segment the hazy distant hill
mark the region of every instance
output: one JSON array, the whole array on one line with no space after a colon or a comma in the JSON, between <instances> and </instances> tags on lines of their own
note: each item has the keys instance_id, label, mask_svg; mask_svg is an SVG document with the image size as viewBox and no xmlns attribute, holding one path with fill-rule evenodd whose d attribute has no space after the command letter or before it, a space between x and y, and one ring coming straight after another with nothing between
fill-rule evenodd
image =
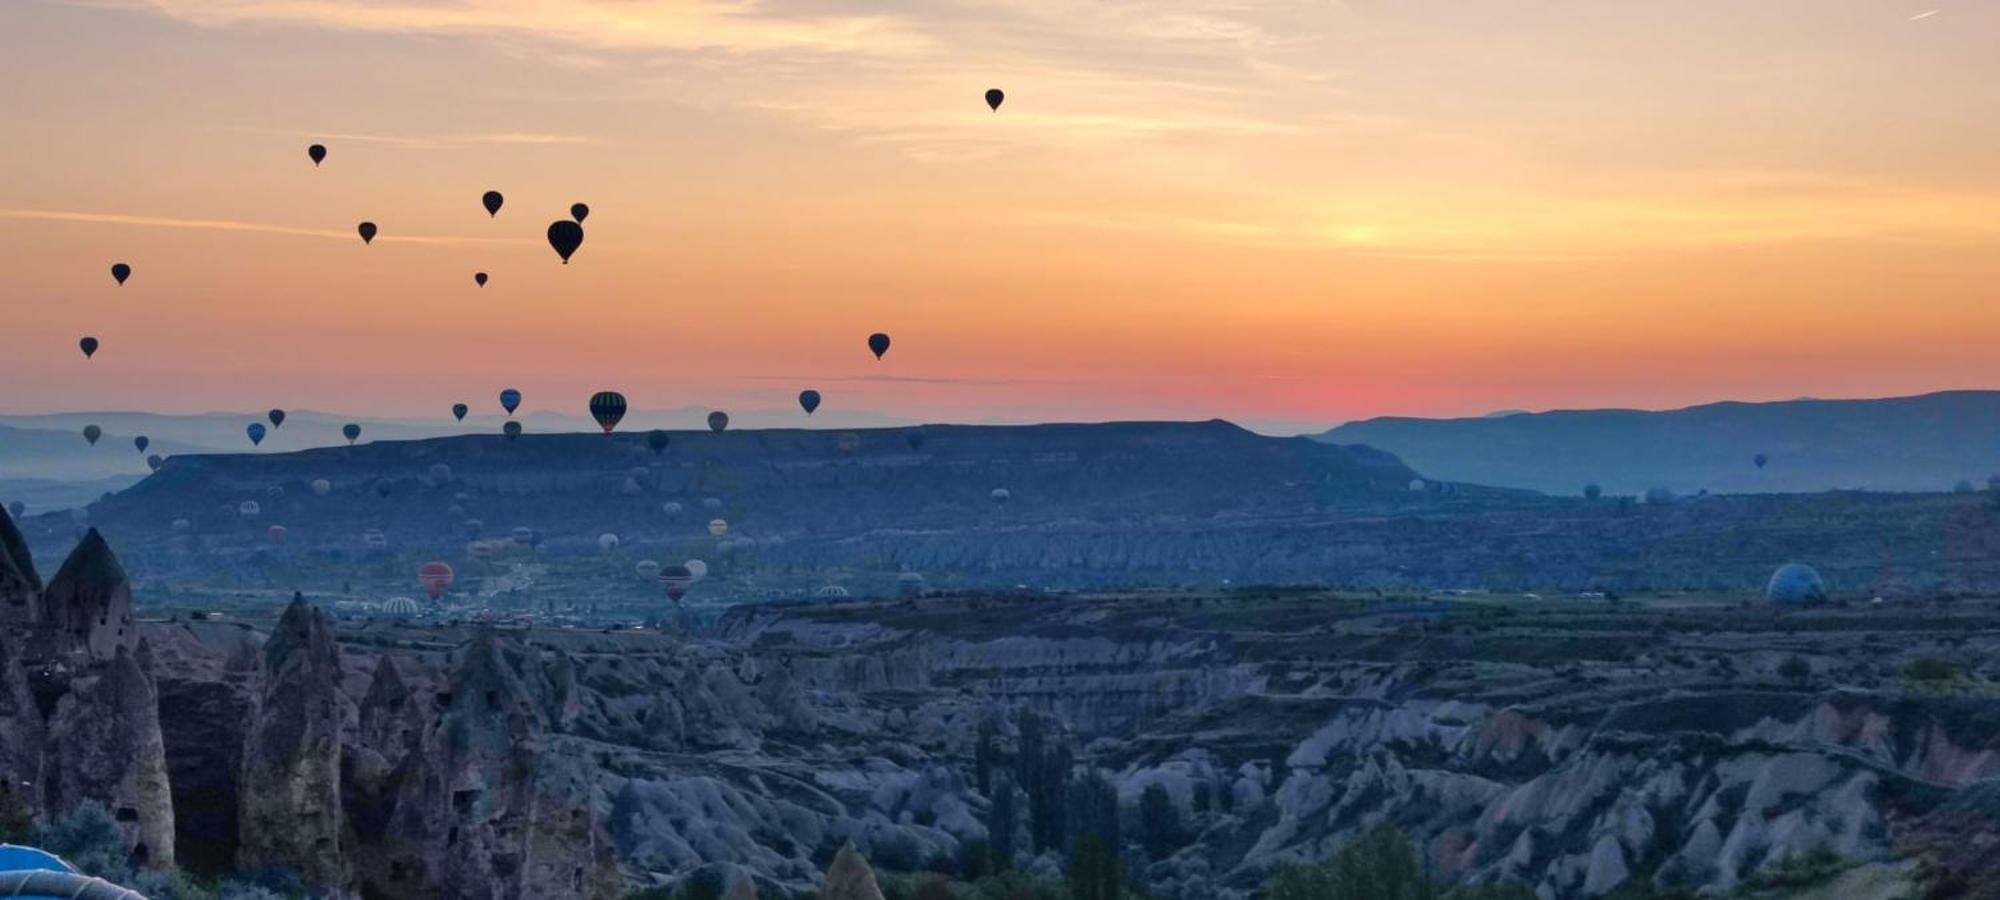
<instances>
[{"instance_id":1,"label":"hazy distant hill","mask_svg":"<svg viewBox=\"0 0 2000 900\"><path fill-rule=\"evenodd\" d=\"M1652 586L1747 589L1761 585L1781 562L1812 562L1839 591L2000 590L2000 510L1987 495L1818 493L1717 496L1670 504L1594 501L1431 481L1379 449L1257 435L1223 422L1012 426L927 426L921 447L911 448L902 430L674 432L672 446L656 457L639 434L531 434L511 443L490 434L279 453L175 456L155 475L87 510L134 572L144 577L272 587L361 583L363 590L407 591L417 564L440 558L467 572L498 572L530 558L556 566L547 595L644 604L658 588L631 575L636 561L704 558L719 563L702 590L711 603L840 583L860 593L894 591L899 572L919 572L934 587L1167 585L1252 580L1398 587L1623 590ZM24 527L38 554L60 558L82 526L68 514L34 516ZM475 557L468 540L509 537L519 527L539 536L538 550L507 549L496 562ZM370 548L361 537L370 528L384 531L386 546ZM268 526L288 529L283 547L269 545ZM718 517L730 525L720 540L707 527ZM619 538L610 553L599 547L603 533ZM315 478L330 482L325 497L311 490Z\"/></svg>"},{"instance_id":2,"label":"hazy distant hill","mask_svg":"<svg viewBox=\"0 0 2000 900\"><path fill-rule=\"evenodd\" d=\"M1797 492L1852 488L1900 491L1945 491L1963 479L1983 487L1988 476L2000 471L2000 391L1964 391L1872 400L1802 400L1762 403L1720 403L1670 411L1580 410L1441 420L1387 417L1346 424L1323 433L1322 439L1338 443L1362 443L1392 452L1430 477L1572 494L1594 481L1608 493L1635 494L1657 486L1681 492ZM1768 455L1768 465L1760 471L1752 461L1759 452Z\"/></svg>"}]
</instances>

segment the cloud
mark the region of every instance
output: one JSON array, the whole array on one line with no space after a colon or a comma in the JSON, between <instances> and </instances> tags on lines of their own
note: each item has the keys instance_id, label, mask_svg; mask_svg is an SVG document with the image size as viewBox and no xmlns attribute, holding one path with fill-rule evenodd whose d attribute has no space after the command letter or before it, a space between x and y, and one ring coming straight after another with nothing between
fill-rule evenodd
<instances>
[{"instance_id":1,"label":"cloud","mask_svg":"<svg viewBox=\"0 0 2000 900\"><path fill-rule=\"evenodd\" d=\"M249 232L352 241L358 239L354 231L310 228L265 223L123 214L31 209L0 208L0 218L145 227ZM373 239L382 242L444 245L465 244L523 244L534 242L523 239L487 238L429 235L398 235L385 232Z\"/></svg>"},{"instance_id":2,"label":"cloud","mask_svg":"<svg viewBox=\"0 0 2000 900\"><path fill-rule=\"evenodd\" d=\"M257 127L243 127L236 130L248 133L281 135L315 140L377 144L412 149L444 149L455 146L472 145L521 145L526 146L581 145L601 143L600 139L587 136L513 132L484 134L428 136L325 132Z\"/></svg>"},{"instance_id":3,"label":"cloud","mask_svg":"<svg viewBox=\"0 0 2000 900\"><path fill-rule=\"evenodd\" d=\"M476 37L534 38L609 50L666 50L750 53L797 50L839 54L897 55L926 49L928 41L895 18L874 14L814 15L771 13L768 4L746 0L447 0L96 0L93 5L147 10L204 27L279 26L384 33Z\"/></svg>"},{"instance_id":4,"label":"cloud","mask_svg":"<svg viewBox=\"0 0 2000 900\"><path fill-rule=\"evenodd\" d=\"M1941 11L1933 9L1919 13L1910 17L1907 21L1918 21L1930 18L1938 15Z\"/></svg>"},{"instance_id":5,"label":"cloud","mask_svg":"<svg viewBox=\"0 0 2000 900\"><path fill-rule=\"evenodd\" d=\"M836 376L780 375L750 375L752 380L779 381L807 384L814 383L875 383L1006 387L1027 384L1051 385L1072 383L1064 380L1045 379L938 377L881 375Z\"/></svg>"}]
</instances>

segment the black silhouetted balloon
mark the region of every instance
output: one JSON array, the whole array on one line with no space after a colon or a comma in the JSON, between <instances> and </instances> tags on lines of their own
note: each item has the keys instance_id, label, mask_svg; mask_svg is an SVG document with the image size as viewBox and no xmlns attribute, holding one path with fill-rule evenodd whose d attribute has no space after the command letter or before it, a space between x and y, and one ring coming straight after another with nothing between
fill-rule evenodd
<instances>
[{"instance_id":1,"label":"black silhouetted balloon","mask_svg":"<svg viewBox=\"0 0 2000 900\"><path fill-rule=\"evenodd\" d=\"M266 435L266 429L263 424L252 422L246 428L246 433L254 447L259 446Z\"/></svg>"},{"instance_id":2,"label":"black silhouetted balloon","mask_svg":"<svg viewBox=\"0 0 2000 900\"><path fill-rule=\"evenodd\" d=\"M147 450L150 444L149 438L144 435L139 435L134 438L133 443L138 452L143 453Z\"/></svg>"},{"instance_id":3,"label":"black silhouetted balloon","mask_svg":"<svg viewBox=\"0 0 2000 900\"><path fill-rule=\"evenodd\" d=\"M875 333L868 336L868 347L879 361L889 349L891 344L891 338L885 333Z\"/></svg>"},{"instance_id":4,"label":"black silhouetted balloon","mask_svg":"<svg viewBox=\"0 0 2000 900\"><path fill-rule=\"evenodd\" d=\"M286 417L286 412L282 409L278 409L274 408L269 411L268 416L269 420L274 428L282 427Z\"/></svg>"},{"instance_id":5,"label":"black silhouetted balloon","mask_svg":"<svg viewBox=\"0 0 2000 900\"><path fill-rule=\"evenodd\" d=\"M164 458L159 455L147 455L146 462L150 470L154 471L158 471L164 463Z\"/></svg>"},{"instance_id":6,"label":"black silhouetted balloon","mask_svg":"<svg viewBox=\"0 0 2000 900\"><path fill-rule=\"evenodd\" d=\"M580 202L572 204L570 208L570 213L573 220L580 224L586 219L590 212L589 205Z\"/></svg>"},{"instance_id":7,"label":"black silhouetted balloon","mask_svg":"<svg viewBox=\"0 0 2000 900\"><path fill-rule=\"evenodd\" d=\"M511 441L519 437L523 430L521 423L511 420L503 424L503 434L507 440Z\"/></svg>"},{"instance_id":8,"label":"black silhouetted balloon","mask_svg":"<svg viewBox=\"0 0 2000 900\"><path fill-rule=\"evenodd\" d=\"M317 168L327 155L327 150L323 145L317 144L311 144L308 149L308 156Z\"/></svg>"},{"instance_id":9,"label":"black silhouetted balloon","mask_svg":"<svg viewBox=\"0 0 2000 900\"><path fill-rule=\"evenodd\" d=\"M817 390L808 389L801 392L798 399L801 407L809 416L821 405L821 396Z\"/></svg>"},{"instance_id":10,"label":"black silhouetted balloon","mask_svg":"<svg viewBox=\"0 0 2000 900\"><path fill-rule=\"evenodd\" d=\"M488 282L488 274L484 272L476 272L474 278L476 285L482 287Z\"/></svg>"},{"instance_id":11,"label":"black silhouetted balloon","mask_svg":"<svg viewBox=\"0 0 2000 900\"><path fill-rule=\"evenodd\" d=\"M669 447L671 440L669 433L663 430L652 430L647 437L647 444L655 456L660 455Z\"/></svg>"},{"instance_id":12,"label":"black silhouetted balloon","mask_svg":"<svg viewBox=\"0 0 2000 900\"><path fill-rule=\"evenodd\" d=\"M547 230L548 242L561 258L565 265L571 256L580 246L584 237L583 229L578 222L570 220L558 220L550 225Z\"/></svg>"},{"instance_id":13,"label":"black silhouetted balloon","mask_svg":"<svg viewBox=\"0 0 2000 900\"><path fill-rule=\"evenodd\" d=\"M497 191L486 191L482 197L482 204L491 217L496 216L504 201L503 195Z\"/></svg>"},{"instance_id":14,"label":"black silhouetted balloon","mask_svg":"<svg viewBox=\"0 0 2000 900\"><path fill-rule=\"evenodd\" d=\"M509 415L513 414L520 405L522 397L521 392L516 389L508 388L500 392L499 399L503 408Z\"/></svg>"},{"instance_id":15,"label":"black silhouetted balloon","mask_svg":"<svg viewBox=\"0 0 2000 900\"><path fill-rule=\"evenodd\" d=\"M365 244L371 243L377 232L377 227L374 223L365 221L358 224L357 231Z\"/></svg>"},{"instance_id":16,"label":"black silhouetted balloon","mask_svg":"<svg viewBox=\"0 0 2000 900\"><path fill-rule=\"evenodd\" d=\"M456 420L462 422L469 411L469 406L464 403L457 403L452 406L451 410Z\"/></svg>"},{"instance_id":17,"label":"black silhouetted balloon","mask_svg":"<svg viewBox=\"0 0 2000 900\"><path fill-rule=\"evenodd\" d=\"M342 433L346 440L352 445L362 433L362 428L358 424L352 423L348 423L342 427Z\"/></svg>"},{"instance_id":18,"label":"black silhouetted balloon","mask_svg":"<svg viewBox=\"0 0 2000 900\"><path fill-rule=\"evenodd\" d=\"M87 336L80 339L79 346L81 350L87 359L93 357L99 346L99 341L94 337Z\"/></svg>"},{"instance_id":19,"label":"black silhouetted balloon","mask_svg":"<svg viewBox=\"0 0 2000 900\"><path fill-rule=\"evenodd\" d=\"M729 417L727 413L722 411L715 411L710 413L707 418L707 422L712 431L718 433L723 432L728 427L729 421Z\"/></svg>"},{"instance_id":20,"label":"black silhouetted balloon","mask_svg":"<svg viewBox=\"0 0 2000 900\"><path fill-rule=\"evenodd\" d=\"M611 434L618 423L624 416L627 410L626 398L620 393L613 391L602 391L593 395L589 401L588 408L591 415L607 435Z\"/></svg>"},{"instance_id":21,"label":"black silhouetted balloon","mask_svg":"<svg viewBox=\"0 0 2000 900\"><path fill-rule=\"evenodd\" d=\"M118 284L122 286L130 276L131 272L131 268L127 263L120 262L112 265L111 269L111 273Z\"/></svg>"},{"instance_id":22,"label":"black silhouetted balloon","mask_svg":"<svg viewBox=\"0 0 2000 900\"><path fill-rule=\"evenodd\" d=\"M985 93L985 99L991 110L996 111L1000 106L1005 98L1004 92L998 88L988 89Z\"/></svg>"},{"instance_id":23,"label":"black silhouetted balloon","mask_svg":"<svg viewBox=\"0 0 2000 900\"><path fill-rule=\"evenodd\" d=\"M1753 457L1753 461L1756 467L1760 469L1764 468L1768 462L1768 457L1762 453L1758 453Z\"/></svg>"},{"instance_id":24,"label":"black silhouetted balloon","mask_svg":"<svg viewBox=\"0 0 2000 900\"><path fill-rule=\"evenodd\" d=\"M88 443L94 446L102 436L102 430L97 424L90 424L85 426L82 432Z\"/></svg>"}]
</instances>

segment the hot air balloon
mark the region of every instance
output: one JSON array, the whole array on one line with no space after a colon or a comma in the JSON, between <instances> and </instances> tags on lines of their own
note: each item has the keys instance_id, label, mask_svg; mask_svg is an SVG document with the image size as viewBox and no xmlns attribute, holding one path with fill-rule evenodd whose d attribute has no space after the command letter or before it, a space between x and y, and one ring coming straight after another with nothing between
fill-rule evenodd
<instances>
[{"instance_id":1,"label":"hot air balloon","mask_svg":"<svg viewBox=\"0 0 2000 900\"><path fill-rule=\"evenodd\" d=\"M889 335L879 332L870 335L867 342L869 348L878 360L882 358L890 348L891 342Z\"/></svg>"},{"instance_id":2,"label":"hot air balloon","mask_svg":"<svg viewBox=\"0 0 2000 900\"><path fill-rule=\"evenodd\" d=\"M257 501L251 500L245 500L240 503L237 508L237 513L244 518L255 518L261 514L261 506Z\"/></svg>"},{"instance_id":3,"label":"hot air balloon","mask_svg":"<svg viewBox=\"0 0 2000 900\"><path fill-rule=\"evenodd\" d=\"M601 551L608 552L618 547L620 540L616 534L608 533L604 533L599 536L597 541Z\"/></svg>"},{"instance_id":4,"label":"hot air balloon","mask_svg":"<svg viewBox=\"0 0 2000 900\"><path fill-rule=\"evenodd\" d=\"M79 347L87 359L92 358L100 345L98 339L87 335L79 340Z\"/></svg>"},{"instance_id":5,"label":"hot air balloon","mask_svg":"<svg viewBox=\"0 0 2000 900\"><path fill-rule=\"evenodd\" d=\"M683 506L678 502L669 501L662 505L662 511L669 517L677 517L683 510Z\"/></svg>"},{"instance_id":6,"label":"hot air balloon","mask_svg":"<svg viewBox=\"0 0 2000 900\"><path fill-rule=\"evenodd\" d=\"M476 286L483 287L489 280L487 273L483 272L476 272L474 278Z\"/></svg>"},{"instance_id":7,"label":"hot air balloon","mask_svg":"<svg viewBox=\"0 0 2000 900\"><path fill-rule=\"evenodd\" d=\"M131 272L131 268L128 264L121 262L112 264L110 271L117 283L122 286L130 276Z\"/></svg>"},{"instance_id":8,"label":"hot air balloon","mask_svg":"<svg viewBox=\"0 0 2000 900\"><path fill-rule=\"evenodd\" d=\"M310 488L315 495L323 497L328 495L332 488L332 483L327 479L322 478L311 481Z\"/></svg>"},{"instance_id":9,"label":"hot air balloon","mask_svg":"<svg viewBox=\"0 0 2000 900\"><path fill-rule=\"evenodd\" d=\"M723 500L713 497L707 497L702 502L703 508L710 511L717 511L723 509Z\"/></svg>"},{"instance_id":10,"label":"hot air balloon","mask_svg":"<svg viewBox=\"0 0 2000 900\"><path fill-rule=\"evenodd\" d=\"M707 530L712 536L720 538L728 532L729 525L724 519L717 518L708 523Z\"/></svg>"},{"instance_id":11,"label":"hot air balloon","mask_svg":"<svg viewBox=\"0 0 2000 900\"><path fill-rule=\"evenodd\" d=\"M449 565L442 561L433 561L423 564L418 571L418 581L433 601L442 597L451 587L455 579L455 573Z\"/></svg>"},{"instance_id":12,"label":"hot air balloon","mask_svg":"<svg viewBox=\"0 0 2000 900\"><path fill-rule=\"evenodd\" d=\"M380 608L381 614L387 617L398 618L412 618L421 614L421 609L415 600L407 597L395 597L385 601Z\"/></svg>"},{"instance_id":13,"label":"hot air balloon","mask_svg":"<svg viewBox=\"0 0 2000 900\"><path fill-rule=\"evenodd\" d=\"M446 463L434 463L427 469L430 480L435 483L446 483L452 478L452 468Z\"/></svg>"},{"instance_id":14,"label":"hot air balloon","mask_svg":"<svg viewBox=\"0 0 2000 900\"><path fill-rule=\"evenodd\" d=\"M647 434L647 445L654 455L659 456L670 446L671 440L669 433L663 430L653 430Z\"/></svg>"},{"instance_id":15,"label":"hot air balloon","mask_svg":"<svg viewBox=\"0 0 2000 900\"><path fill-rule=\"evenodd\" d=\"M924 444L927 438L925 430L922 426L913 426L904 430L904 439L912 451L920 450Z\"/></svg>"},{"instance_id":16,"label":"hot air balloon","mask_svg":"<svg viewBox=\"0 0 2000 900\"><path fill-rule=\"evenodd\" d=\"M481 203L491 217L496 216L504 201L502 193L490 190L483 194Z\"/></svg>"},{"instance_id":17,"label":"hot air balloon","mask_svg":"<svg viewBox=\"0 0 2000 900\"><path fill-rule=\"evenodd\" d=\"M584 238L583 229L578 222L570 220L559 220L550 224L547 230L547 239L552 248L557 252L565 266L572 255L580 246Z\"/></svg>"},{"instance_id":18,"label":"hot air balloon","mask_svg":"<svg viewBox=\"0 0 2000 900\"><path fill-rule=\"evenodd\" d=\"M342 428L342 433L346 440L352 445L360 436L362 431L361 426L355 423L347 423Z\"/></svg>"},{"instance_id":19,"label":"hot air balloon","mask_svg":"<svg viewBox=\"0 0 2000 900\"><path fill-rule=\"evenodd\" d=\"M841 434L837 441L837 446L844 453L852 454L859 451L861 444L861 439L858 434L851 432Z\"/></svg>"},{"instance_id":20,"label":"hot air balloon","mask_svg":"<svg viewBox=\"0 0 2000 900\"><path fill-rule=\"evenodd\" d=\"M146 456L146 463L151 471L157 471L164 465L164 458L159 455L155 454Z\"/></svg>"},{"instance_id":21,"label":"hot air balloon","mask_svg":"<svg viewBox=\"0 0 2000 900\"><path fill-rule=\"evenodd\" d=\"M133 438L133 443L138 452L143 454L147 449L150 443L149 438L144 435L140 435Z\"/></svg>"},{"instance_id":22,"label":"hot air balloon","mask_svg":"<svg viewBox=\"0 0 2000 900\"><path fill-rule=\"evenodd\" d=\"M282 545L285 541L287 533L287 529L283 526L279 525L272 525L267 530L267 538L272 545Z\"/></svg>"},{"instance_id":23,"label":"hot air balloon","mask_svg":"<svg viewBox=\"0 0 2000 900\"><path fill-rule=\"evenodd\" d=\"M671 601L678 603L683 599L697 579L687 565L669 565L660 567L658 579Z\"/></svg>"},{"instance_id":24,"label":"hot air balloon","mask_svg":"<svg viewBox=\"0 0 2000 900\"><path fill-rule=\"evenodd\" d=\"M800 406L810 416L821 405L821 396L817 390L808 389L801 392L798 398Z\"/></svg>"},{"instance_id":25,"label":"hot air balloon","mask_svg":"<svg viewBox=\"0 0 2000 900\"><path fill-rule=\"evenodd\" d=\"M378 230L376 225L372 222L364 221L357 226L357 231L365 244L371 243Z\"/></svg>"},{"instance_id":26,"label":"hot air balloon","mask_svg":"<svg viewBox=\"0 0 2000 900\"><path fill-rule=\"evenodd\" d=\"M88 443L94 446L98 441L102 434L102 430L97 424L87 424L82 431L82 433Z\"/></svg>"},{"instance_id":27,"label":"hot air balloon","mask_svg":"<svg viewBox=\"0 0 2000 900\"><path fill-rule=\"evenodd\" d=\"M990 498L995 504L1005 506L1011 499L1011 492L1005 488L995 488L990 493Z\"/></svg>"},{"instance_id":28,"label":"hot air balloon","mask_svg":"<svg viewBox=\"0 0 2000 900\"><path fill-rule=\"evenodd\" d=\"M723 432L728 427L729 417L727 413L722 411L715 411L710 413L707 418L707 422L712 431L718 433Z\"/></svg>"},{"instance_id":29,"label":"hot air balloon","mask_svg":"<svg viewBox=\"0 0 2000 900\"><path fill-rule=\"evenodd\" d=\"M364 545L376 549L387 548L388 540L384 532L378 528L369 528L364 531L362 538Z\"/></svg>"},{"instance_id":30,"label":"hot air balloon","mask_svg":"<svg viewBox=\"0 0 2000 900\"><path fill-rule=\"evenodd\" d=\"M524 526L513 528L511 534L511 538L516 545L525 547L533 545L535 536L533 530Z\"/></svg>"},{"instance_id":31,"label":"hot air balloon","mask_svg":"<svg viewBox=\"0 0 2000 900\"><path fill-rule=\"evenodd\" d=\"M684 565L696 581L704 580L708 571L708 567L706 563L699 559L690 559L685 562Z\"/></svg>"},{"instance_id":32,"label":"hot air balloon","mask_svg":"<svg viewBox=\"0 0 2000 900\"><path fill-rule=\"evenodd\" d=\"M268 412L268 418L273 428L277 428L281 427L287 416L284 410L274 408Z\"/></svg>"},{"instance_id":33,"label":"hot air balloon","mask_svg":"<svg viewBox=\"0 0 2000 900\"><path fill-rule=\"evenodd\" d=\"M171 523L171 527L174 531L181 532L185 532L190 530L192 526L190 520L183 518L177 518Z\"/></svg>"},{"instance_id":34,"label":"hot air balloon","mask_svg":"<svg viewBox=\"0 0 2000 900\"><path fill-rule=\"evenodd\" d=\"M649 580L656 579L661 572L662 568L661 564L655 560L645 559L635 564L634 571L640 578Z\"/></svg>"},{"instance_id":35,"label":"hot air balloon","mask_svg":"<svg viewBox=\"0 0 2000 900\"><path fill-rule=\"evenodd\" d=\"M1753 457L1753 461L1756 467L1760 469L1764 468L1768 462L1768 458L1766 454L1762 453L1758 453Z\"/></svg>"},{"instance_id":36,"label":"hot air balloon","mask_svg":"<svg viewBox=\"0 0 2000 900\"><path fill-rule=\"evenodd\" d=\"M499 399L503 408L509 415L513 414L520 405L522 397L521 392L515 389L509 388L500 392Z\"/></svg>"},{"instance_id":37,"label":"hot air balloon","mask_svg":"<svg viewBox=\"0 0 2000 900\"><path fill-rule=\"evenodd\" d=\"M469 406L464 403L457 403L452 406L451 411L456 421L462 422L469 411Z\"/></svg>"},{"instance_id":38,"label":"hot air balloon","mask_svg":"<svg viewBox=\"0 0 2000 900\"><path fill-rule=\"evenodd\" d=\"M586 219L590 212L588 204L580 203L573 203L570 209L570 213L573 220L580 224Z\"/></svg>"},{"instance_id":39,"label":"hot air balloon","mask_svg":"<svg viewBox=\"0 0 2000 900\"><path fill-rule=\"evenodd\" d=\"M591 397L588 404L590 414L603 430L606 435L610 434L625 415L627 408L626 398L620 393L613 391L600 391Z\"/></svg>"},{"instance_id":40,"label":"hot air balloon","mask_svg":"<svg viewBox=\"0 0 2000 900\"><path fill-rule=\"evenodd\" d=\"M308 156L317 168L327 155L327 150L323 145L317 144L311 144L308 149Z\"/></svg>"},{"instance_id":41,"label":"hot air balloon","mask_svg":"<svg viewBox=\"0 0 2000 900\"><path fill-rule=\"evenodd\" d=\"M518 438L522 433L523 429L521 423L511 420L503 424L503 435L507 440L512 441Z\"/></svg>"},{"instance_id":42,"label":"hot air balloon","mask_svg":"<svg viewBox=\"0 0 2000 900\"><path fill-rule=\"evenodd\" d=\"M266 435L266 429L263 424L252 422L246 428L246 433L254 447L259 446Z\"/></svg>"}]
</instances>

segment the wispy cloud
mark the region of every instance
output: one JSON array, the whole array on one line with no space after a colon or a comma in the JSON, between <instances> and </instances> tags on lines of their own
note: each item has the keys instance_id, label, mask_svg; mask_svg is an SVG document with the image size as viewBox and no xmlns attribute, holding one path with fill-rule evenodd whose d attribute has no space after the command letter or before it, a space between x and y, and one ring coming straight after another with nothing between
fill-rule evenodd
<instances>
[{"instance_id":1,"label":"wispy cloud","mask_svg":"<svg viewBox=\"0 0 2000 900\"><path fill-rule=\"evenodd\" d=\"M601 139L589 136L526 132L513 132L458 135L392 135L357 133L328 132L260 127L242 127L235 130L246 133L278 135L317 140L375 144L412 149L443 149L467 145L582 145L602 143Z\"/></svg>"},{"instance_id":2,"label":"wispy cloud","mask_svg":"<svg viewBox=\"0 0 2000 900\"><path fill-rule=\"evenodd\" d=\"M528 37L606 49L717 51L737 53L801 50L831 53L900 54L924 49L929 41L894 17L870 14L828 15L780 14L753 0L482 0L370 0L87 0L91 5L145 9L205 27L260 26L311 27L366 32L481 37Z\"/></svg>"},{"instance_id":3,"label":"wispy cloud","mask_svg":"<svg viewBox=\"0 0 2000 900\"><path fill-rule=\"evenodd\" d=\"M880 375L837 376L787 375L750 375L751 380L772 381L806 384L815 383L875 383L1005 387L1030 384L1050 385L1071 383L1058 379L940 377Z\"/></svg>"},{"instance_id":4,"label":"wispy cloud","mask_svg":"<svg viewBox=\"0 0 2000 900\"><path fill-rule=\"evenodd\" d=\"M351 241L359 239L352 230L321 229L241 221L53 210L0 208L0 218L143 227L248 232ZM373 240L383 242L445 245L468 244L526 244L534 242L523 239L490 238L432 235L400 235L384 231Z\"/></svg>"},{"instance_id":5,"label":"wispy cloud","mask_svg":"<svg viewBox=\"0 0 2000 900\"><path fill-rule=\"evenodd\" d=\"M1918 13L1910 17L1907 21L1918 21L1930 18L1939 15L1940 11L1934 9Z\"/></svg>"}]
</instances>

